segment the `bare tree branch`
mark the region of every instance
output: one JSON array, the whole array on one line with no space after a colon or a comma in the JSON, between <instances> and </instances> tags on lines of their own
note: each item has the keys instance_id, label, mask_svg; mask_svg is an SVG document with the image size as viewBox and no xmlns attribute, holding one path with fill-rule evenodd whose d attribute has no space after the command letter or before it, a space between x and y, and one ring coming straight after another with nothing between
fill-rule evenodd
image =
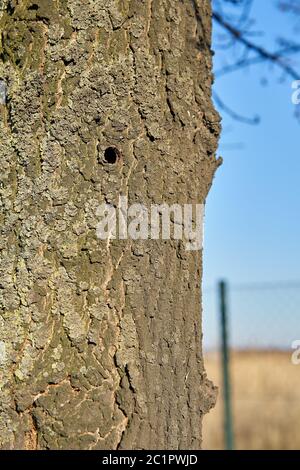
<instances>
[{"instance_id":1,"label":"bare tree branch","mask_svg":"<svg viewBox=\"0 0 300 470\"><path fill-rule=\"evenodd\" d=\"M215 77L219 77L226 74L230 73L242 68L246 68L246 67L264 62L267 60L270 60L262 56L258 56L248 59L243 58L233 64L227 65L220 69L215 72ZM276 54L274 55L281 56L292 54L300 52L300 44L298 45L292 45L289 47L283 48L274 53Z\"/></svg>"},{"instance_id":2,"label":"bare tree branch","mask_svg":"<svg viewBox=\"0 0 300 470\"><path fill-rule=\"evenodd\" d=\"M268 61L274 63L279 67L287 74L297 81L300 77L300 73L295 70L289 64L285 63L283 55L276 52L273 53L249 40L242 32L222 17L218 12L214 11L213 14L213 19L224 29L237 41L245 46L249 50L254 52L264 61Z\"/></svg>"},{"instance_id":3,"label":"bare tree branch","mask_svg":"<svg viewBox=\"0 0 300 470\"><path fill-rule=\"evenodd\" d=\"M233 110L227 105L223 102L223 101L215 91L213 91L213 97L216 103L220 110L222 110L235 120L241 122L252 125L256 125L259 124L260 120L259 116L256 116L252 118L247 117L239 114Z\"/></svg>"}]
</instances>

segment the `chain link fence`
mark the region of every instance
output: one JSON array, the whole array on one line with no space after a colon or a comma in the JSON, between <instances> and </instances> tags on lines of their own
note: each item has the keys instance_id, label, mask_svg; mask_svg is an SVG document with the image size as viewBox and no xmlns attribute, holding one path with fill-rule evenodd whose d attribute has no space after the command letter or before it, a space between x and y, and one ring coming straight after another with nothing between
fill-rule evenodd
<instances>
[{"instance_id":1,"label":"chain link fence","mask_svg":"<svg viewBox=\"0 0 300 470\"><path fill-rule=\"evenodd\" d=\"M203 290L203 335L204 353L208 375L219 388L219 399L216 408L205 418L203 447L207 449L233 448L238 449L300 449L300 368L292 359L294 342L300 338L300 282L283 282L237 285L224 284L226 294L222 303L220 286ZM224 325L226 331L224 344Z\"/></svg>"}]
</instances>

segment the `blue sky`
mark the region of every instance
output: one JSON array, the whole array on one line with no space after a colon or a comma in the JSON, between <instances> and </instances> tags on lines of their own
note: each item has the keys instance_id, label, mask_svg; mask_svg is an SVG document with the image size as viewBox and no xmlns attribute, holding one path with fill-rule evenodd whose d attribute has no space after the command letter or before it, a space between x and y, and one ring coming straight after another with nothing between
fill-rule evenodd
<instances>
[{"instance_id":1,"label":"blue sky","mask_svg":"<svg viewBox=\"0 0 300 470\"><path fill-rule=\"evenodd\" d=\"M232 284L300 280L299 268L300 264L300 220L299 213L300 193L299 189L300 161L299 143L300 139L300 124L294 116L295 108L291 101L292 90L291 88L292 78L286 76L283 82L281 71L275 67L257 65L219 78L215 82L215 89L224 102L236 111L249 117L259 114L261 118L260 125L252 126L234 121L223 112L223 132L218 153L225 159L223 165L217 172L214 183L207 200L206 211L204 257L204 288L213 287L218 279L225 278ZM265 35L252 38L255 42L273 50L277 49L275 39L279 36L287 36L293 39L293 18L276 10L273 0L255 0L252 16L257 21L252 30L263 31ZM215 70L220 69L224 57L221 51L216 51L215 62ZM254 322L260 323L259 315L253 312ZM300 55L294 64L300 72ZM263 77L269 81L267 87L261 84ZM266 306L265 315L271 314Z\"/></svg>"}]
</instances>

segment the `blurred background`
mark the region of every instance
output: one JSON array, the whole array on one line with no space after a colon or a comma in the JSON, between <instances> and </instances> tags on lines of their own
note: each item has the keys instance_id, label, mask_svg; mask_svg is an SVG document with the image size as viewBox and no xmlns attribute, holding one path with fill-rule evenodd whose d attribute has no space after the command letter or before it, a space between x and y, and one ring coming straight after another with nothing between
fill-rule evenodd
<instances>
[{"instance_id":1,"label":"blurred background","mask_svg":"<svg viewBox=\"0 0 300 470\"><path fill-rule=\"evenodd\" d=\"M215 74L214 99L223 121L223 131L219 151L224 160L216 175L214 183L207 200L206 211L204 255L203 326L205 362L208 376L219 388L218 405L205 417L203 429L203 449L300 449L300 367L292 359L296 340L300 340L300 229L299 206L300 200L299 181L300 167L299 142L300 128L299 113L300 105L292 104L292 83L300 79L300 0L213 0L214 18L213 46L215 53L214 66ZM228 324L225 332L223 323L226 319Z\"/></svg>"}]
</instances>

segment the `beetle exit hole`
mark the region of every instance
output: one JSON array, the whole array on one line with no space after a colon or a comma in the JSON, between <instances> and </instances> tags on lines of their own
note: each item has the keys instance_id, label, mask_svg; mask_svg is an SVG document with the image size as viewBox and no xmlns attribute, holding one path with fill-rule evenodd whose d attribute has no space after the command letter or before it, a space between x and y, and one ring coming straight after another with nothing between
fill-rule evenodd
<instances>
[{"instance_id":1,"label":"beetle exit hole","mask_svg":"<svg viewBox=\"0 0 300 470\"><path fill-rule=\"evenodd\" d=\"M120 158L121 154L119 150L115 147L109 147L105 150L104 155L104 159L106 163L111 164L115 164Z\"/></svg>"},{"instance_id":2,"label":"beetle exit hole","mask_svg":"<svg viewBox=\"0 0 300 470\"><path fill-rule=\"evenodd\" d=\"M29 6L28 9L29 10L33 11L37 11L39 8L40 7L36 4L33 4Z\"/></svg>"}]
</instances>

